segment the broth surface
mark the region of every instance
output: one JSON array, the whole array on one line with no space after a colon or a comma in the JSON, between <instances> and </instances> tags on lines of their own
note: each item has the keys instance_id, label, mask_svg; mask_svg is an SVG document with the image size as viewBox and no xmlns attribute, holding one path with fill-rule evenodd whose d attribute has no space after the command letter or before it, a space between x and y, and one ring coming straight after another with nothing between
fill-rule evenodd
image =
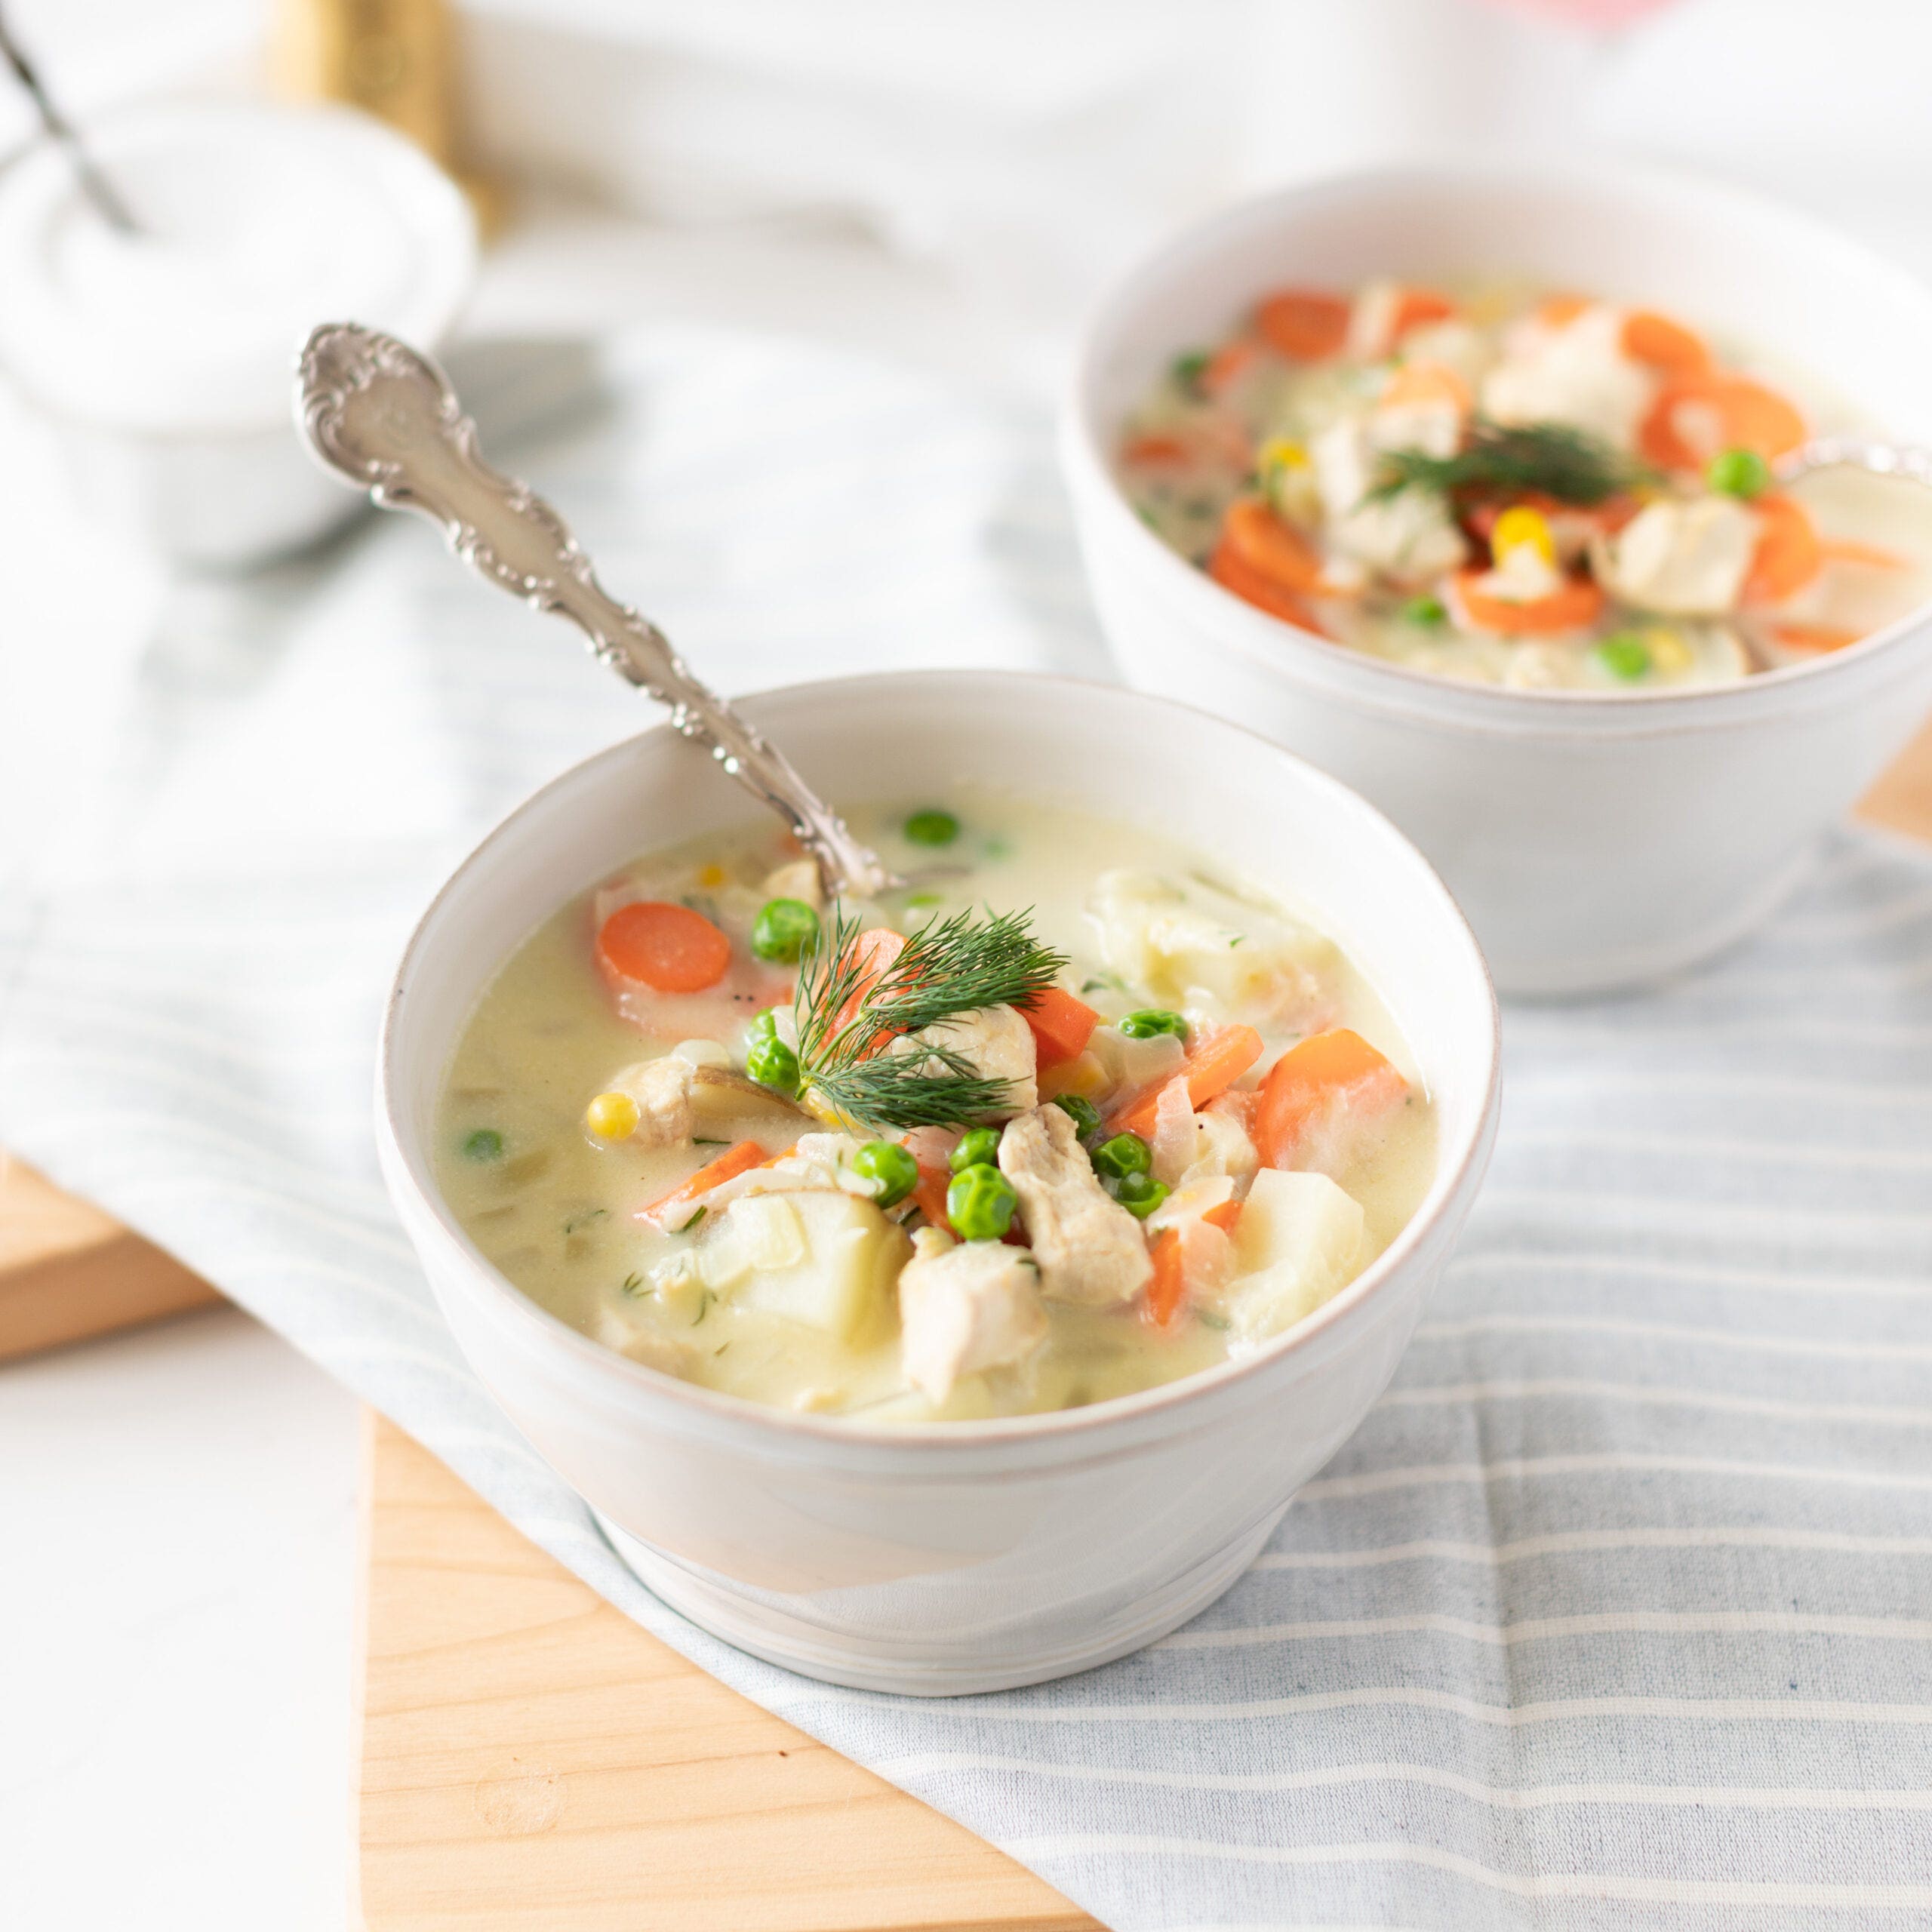
<instances>
[{"instance_id":1,"label":"broth surface","mask_svg":"<svg viewBox=\"0 0 1932 1932\"><path fill-rule=\"evenodd\" d=\"M760 1306L756 1277L727 1291L659 1281L667 1262L719 1241L743 1202L730 1202L694 1230L667 1232L637 1217L708 1161L749 1139L773 1155L826 1124L757 1102L699 1116L692 1144L612 1143L586 1130L586 1105L638 1063L664 1056L682 1038L715 1040L740 1069L759 1005L790 995L791 967L759 967L744 950L775 870L793 858L771 833L706 840L640 860L618 879L574 900L531 934L497 974L463 1030L445 1080L436 1133L436 1178L458 1220L488 1258L533 1300L572 1326L667 1371L758 1402L894 1422L1061 1409L1120 1395L1199 1371L1247 1345L1238 1303L1202 1293L1164 1326L1149 1318L1144 1297L1096 1308L1048 1299L1045 1338L1021 1361L961 1374L942 1395L909 1386L892 1296L853 1332L839 1334ZM1094 1041L1125 1054L1151 1053L1166 1042L1122 1044L1109 1020L1180 1000L1196 1041L1227 1025L1254 1025L1266 1044L1231 1107L1284 1049L1311 1032L1346 1027L1381 1050L1408 1083L1398 1106L1337 1177L1362 1211L1361 1243L1330 1294L1382 1252L1414 1212L1434 1171L1435 1118L1405 1045L1374 991L1333 944L1284 909L1180 847L1077 811L995 793L964 790L946 801L958 836L940 849L908 840L906 812L854 811L853 828L915 885L859 910L863 924L906 930L961 910L1031 909L1033 932L1070 959L1058 983L1101 1016ZM594 955L598 926L613 905L638 897L690 905L729 937L755 983L666 996L675 1022L651 1037L621 1014ZM1223 977L1219 986L1149 986L1120 971L1123 928L1097 915L1096 900L1142 916L1121 872L1174 897L1159 903L1224 938L1229 961L1254 958L1253 984ZM1095 1080L1092 1048L1039 1078L1042 1091ZM897 1210L915 1229L926 1217L905 1202Z\"/></svg>"},{"instance_id":2,"label":"broth surface","mask_svg":"<svg viewBox=\"0 0 1932 1932\"><path fill-rule=\"evenodd\" d=\"M1780 491L1769 467L1811 434L1873 432L1802 374L1654 312L1516 284L1440 291L1375 281L1353 292L1287 289L1266 299L1228 339L1183 352L1126 427L1118 454L1123 489L1161 540L1247 601L1352 649L1438 675L1518 687L1615 693L1729 681L1844 648L1932 601L1932 492L1853 469L1815 472Z\"/></svg>"}]
</instances>

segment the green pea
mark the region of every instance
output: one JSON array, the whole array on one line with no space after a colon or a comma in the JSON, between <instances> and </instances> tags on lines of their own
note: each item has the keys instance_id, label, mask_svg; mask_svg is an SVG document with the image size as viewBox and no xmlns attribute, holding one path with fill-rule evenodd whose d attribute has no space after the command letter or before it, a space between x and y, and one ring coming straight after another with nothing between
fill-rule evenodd
<instances>
[{"instance_id":1,"label":"green pea","mask_svg":"<svg viewBox=\"0 0 1932 1932\"><path fill-rule=\"evenodd\" d=\"M1144 1220L1168 1197L1170 1189L1144 1171L1127 1174L1107 1183L1112 1195L1136 1218Z\"/></svg>"},{"instance_id":2,"label":"green pea","mask_svg":"<svg viewBox=\"0 0 1932 1932\"><path fill-rule=\"evenodd\" d=\"M941 847L952 844L958 836L961 825L954 814L934 808L912 814L904 823L904 836L912 843L928 847Z\"/></svg>"},{"instance_id":3,"label":"green pea","mask_svg":"<svg viewBox=\"0 0 1932 1932\"><path fill-rule=\"evenodd\" d=\"M1410 598L1401 606L1400 615L1407 623L1426 627L1438 627L1447 622L1448 614L1446 605L1441 598L1433 595L1424 594Z\"/></svg>"},{"instance_id":4,"label":"green pea","mask_svg":"<svg viewBox=\"0 0 1932 1932\"><path fill-rule=\"evenodd\" d=\"M478 1161L493 1161L500 1157L503 1150L503 1138L498 1131L488 1128L480 1128L472 1132L462 1143L462 1150L466 1157Z\"/></svg>"},{"instance_id":5,"label":"green pea","mask_svg":"<svg viewBox=\"0 0 1932 1932\"><path fill-rule=\"evenodd\" d=\"M1175 357L1171 365L1171 374L1175 383L1184 390L1190 392L1196 390L1212 358L1210 352L1204 349L1195 349L1184 352Z\"/></svg>"},{"instance_id":6,"label":"green pea","mask_svg":"<svg viewBox=\"0 0 1932 1932\"><path fill-rule=\"evenodd\" d=\"M799 1061L795 1051L773 1033L755 1036L748 1048L746 1071L751 1078L789 1097L796 1097L802 1086Z\"/></svg>"},{"instance_id":7,"label":"green pea","mask_svg":"<svg viewBox=\"0 0 1932 1932\"><path fill-rule=\"evenodd\" d=\"M750 938L752 950L761 960L795 964L817 937L820 924L817 913L809 904L796 899L782 897L771 900L761 908L752 925Z\"/></svg>"},{"instance_id":8,"label":"green pea","mask_svg":"<svg viewBox=\"0 0 1932 1932\"><path fill-rule=\"evenodd\" d=\"M969 1131L963 1137L949 1157L949 1164L952 1172L958 1175L975 1166L995 1164L1001 1131L991 1127L980 1127Z\"/></svg>"},{"instance_id":9,"label":"green pea","mask_svg":"<svg viewBox=\"0 0 1932 1932\"><path fill-rule=\"evenodd\" d=\"M1168 1010L1147 1009L1128 1014L1117 1023L1118 1031L1131 1038L1142 1039L1165 1035L1185 1039L1189 1029L1186 1021L1181 1014Z\"/></svg>"},{"instance_id":10,"label":"green pea","mask_svg":"<svg viewBox=\"0 0 1932 1932\"><path fill-rule=\"evenodd\" d=\"M853 1156L852 1169L860 1177L876 1184L872 1199L881 1208L893 1207L908 1195L918 1182L917 1161L906 1148L892 1141L872 1141L863 1147Z\"/></svg>"},{"instance_id":11,"label":"green pea","mask_svg":"<svg viewBox=\"0 0 1932 1932\"><path fill-rule=\"evenodd\" d=\"M752 1039L777 1038L775 1009L769 1007L758 1010L749 1023L749 1032Z\"/></svg>"},{"instance_id":12,"label":"green pea","mask_svg":"<svg viewBox=\"0 0 1932 1932\"><path fill-rule=\"evenodd\" d=\"M1010 1181L995 1168L980 1164L956 1174L948 1186L946 1215L957 1234L966 1241L997 1240L1011 1228L1017 1205L1017 1195Z\"/></svg>"},{"instance_id":13,"label":"green pea","mask_svg":"<svg viewBox=\"0 0 1932 1932\"><path fill-rule=\"evenodd\" d=\"M1642 678L1652 667L1651 651L1642 637L1633 632L1620 632L1605 638L1595 647L1593 654L1599 663L1614 676L1628 682Z\"/></svg>"},{"instance_id":14,"label":"green pea","mask_svg":"<svg viewBox=\"0 0 1932 1932\"><path fill-rule=\"evenodd\" d=\"M1101 1117L1098 1109L1091 1101L1078 1095L1069 1093L1056 1097L1054 1103L1071 1117L1075 1124L1077 1136L1082 1140L1098 1131L1101 1124Z\"/></svg>"},{"instance_id":15,"label":"green pea","mask_svg":"<svg viewBox=\"0 0 1932 1932\"><path fill-rule=\"evenodd\" d=\"M1146 1173L1151 1167L1151 1152L1148 1143L1137 1134L1124 1133L1112 1136L1093 1150L1091 1160L1096 1171L1104 1177L1117 1179L1132 1174Z\"/></svg>"},{"instance_id":16,"label":"green pea","mask_svg":"<svg viewBox=\"0 0 1932 1932\"><path fill-rule=\"evenodd\" d=\"M1708 466L1706 481L1713 491L1748 500L1763 494L1773 481L1770 468L1762 455L1749 448L1732 448L1718 453Z\"/></svg>"}]
</instances>

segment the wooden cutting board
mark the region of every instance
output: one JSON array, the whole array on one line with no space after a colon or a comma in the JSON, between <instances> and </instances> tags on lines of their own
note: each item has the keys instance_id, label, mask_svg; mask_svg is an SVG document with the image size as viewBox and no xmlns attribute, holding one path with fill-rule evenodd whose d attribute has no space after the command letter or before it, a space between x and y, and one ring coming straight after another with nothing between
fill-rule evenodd
<instances>
[{"instance_id":1,"label":"wooden cutting board","mask_svg":"<svg viewBox=\"0 0 1932 1932\"><path fill-rule=\"evenodd\" d=\"M91 1205L61 1192L30 1167L0 1151L0 1361L202 1307L222 1299L214 1288L158 1249Z\"/></svg>"},{"instance_id":2,"label":"wooden cutting board","mask_svg":"<svg viewBox=\"0 0 1932 1932\"><path fill-rule=\"evenodd\" d=\"M530 1543L410 1438L372 1415L366 1435L359 1817L361 1910L367 1932L1098 1932L1097 1924L1030 1873L964 1829L733 1692L650 1635Z\"/></svg>"}]
</instances>

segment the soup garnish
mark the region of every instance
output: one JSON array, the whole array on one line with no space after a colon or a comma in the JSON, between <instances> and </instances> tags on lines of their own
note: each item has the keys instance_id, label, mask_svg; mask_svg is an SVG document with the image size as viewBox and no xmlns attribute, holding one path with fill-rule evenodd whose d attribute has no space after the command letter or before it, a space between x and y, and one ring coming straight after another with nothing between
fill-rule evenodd
<instances>
[{"instance_id":1,"label":"soup garnish","mask_svg":"<svg viewBox=\"0 0 1932 1932\"><path fill-rule=\"evenodd\" d=\"M1123 485L1149 527L1234 595L1284 620L1368 654L1442 675L1519 687L1622 692L1727 681L1841 648L1904 615L1932 595L1932 512L1911 486L1849 472L1821 472L1780 491L1771 467L1812 432L1784 386L1718 354L1697 332L1668 316L1569 294L1451 295L1379 280L1349 295L1287 290L1265 298L1226 342L1181 355L1126 429L1118 453Z\"/></svg>"},{"instance_id":2,"label":"soup garnish","mask_svg":"<svg viewBox=\"0 0 1932 1932\"><path fill-rule=\"evenodd\" d=\"M1160 839L1057 806L971 794L937 807L853 821L902 870L946 847L944 875L869 904L820 904L814 869L755 834L646 858L544 924L488 988L457 1044L440 1106L438 1181L463 1226L515 1284L552 1311L650 1367L758 1401L876 1422L961 1419L1072 1407L1157 1385L1260 1346L1332 1297L1380 1252L1415 1211L1433 1166L1433 1112L1386 1013L1341 951L1306 920Z\"/></svg>"}]
</instances>

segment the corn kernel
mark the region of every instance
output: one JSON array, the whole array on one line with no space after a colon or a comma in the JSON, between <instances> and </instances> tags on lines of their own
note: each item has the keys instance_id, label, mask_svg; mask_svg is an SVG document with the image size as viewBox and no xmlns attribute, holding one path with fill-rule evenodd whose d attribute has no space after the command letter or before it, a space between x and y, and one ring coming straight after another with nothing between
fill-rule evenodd
<instances>
[{"instance_id":1,"label":"corn kernel","mask_svg":"<svg viewBox=\"0 0 1932 1932\"><path fill-rule=\"evenodd\" d=\"M1263 445L1259 454L1259 466L1263 472L1306 469L1309 466L1309 457L1304 446L1291 439L1276 438Z\"/></svg>"},{"instance_id":2,"label":"corn kernel","mask_svg":"<svg viewBox=\"0 0 1932 1932\"><path fill-rule=\"evenodd\" d=\"M608 1091L595 1097L586 1108L584 1120L587 1132L598 1140L614 1142L630 1137L639 1124L641 1112L637 1102L629 1094Z\"/></svg>"},{"instance_id":3,"label":"corn kernel","mask_svg":"<svg viewBox=\"0 0 1932 1932\"><path fill-rule=\"evenodd\" d=\"M1680 675L1691 669L1694 660L1691 650L1681 634L1674 629L1660 626L1647 629L1644 638L1650 650L1654 667L1664 675Z\"/></svg>"},{"instance_id":4,"label":"corn kernel","mask_svg":"<svg viewBox=\"0 0 1932 1932\"><path fill-rule=\"evenodd\" d=\"M1504 510L1497 518L1491 537L1491 552L1500 564L1507 554L1524 546L1535 548L1546 563L1554 564L1556 557L1554 540L1547 521L1540 512L1526 505L1517 505Z\"/></svg>"},{"instance_id":5,"label":"corn kernel","mask_svg":"<svg viewBox=\"0 0 1932 1932\"><path fill-rule=\"evenodd\" d=\"M700 869L697 876L697 882L702 888L708 889L715 888L725 882L727 875L723 866L714 863L707 864Z\"/></svg>"}]
</instances>

